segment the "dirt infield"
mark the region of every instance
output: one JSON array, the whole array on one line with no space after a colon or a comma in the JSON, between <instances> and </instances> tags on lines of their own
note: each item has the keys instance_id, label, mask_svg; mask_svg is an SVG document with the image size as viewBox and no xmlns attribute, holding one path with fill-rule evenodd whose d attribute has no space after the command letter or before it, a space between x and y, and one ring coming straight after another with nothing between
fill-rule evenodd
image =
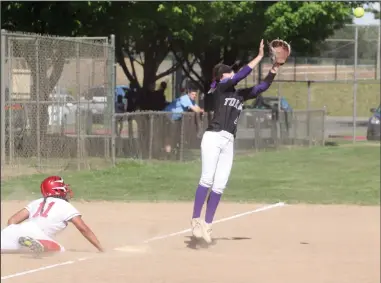
<instances>
[{"instance_id":1,"label":"dirt infield","mask_svg":"<svg viewBox=\"0 0 381 283\"><path fill-rule=\"evenodd\" d=\"M102 255L95 253L93 247L71 226L58 239L66 248L68 252L40 259L35 259L20 255L2 255L2 282L18 282L22 283L53 282L57 283L72 282L74 278L80 282L116 283L120 282L191 283L226 283L270 282L301 283L339 283L373 283L380 282L380 207L298 205L286 205L228 220L214 225L215 243L207 248L198 246L196 250L187 232L170 235L188 228L192 206L188 203L175 204L109 203L74 203L109 251ZM222 203L217 214L218 219L253 210L265 206L261 204L244 204ZM11 214L26 202L2 202L2 228ZM165 236L144 244L144 240L161 235ZM115 247L124 247L124 251L114 251ZM23 274L22 272L39 269L35 272ZM17 275L12 278L3 278L10 275Z\"/></svg>"}]
</instances>

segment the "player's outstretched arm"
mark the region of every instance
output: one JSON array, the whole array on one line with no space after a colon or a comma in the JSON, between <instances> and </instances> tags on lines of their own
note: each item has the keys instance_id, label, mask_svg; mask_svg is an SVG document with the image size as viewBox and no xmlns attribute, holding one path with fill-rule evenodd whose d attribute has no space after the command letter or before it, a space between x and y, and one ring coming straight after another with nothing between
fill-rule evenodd
<instances>
[{"instance_id":1,"label":"player's outstretched arm","mask_svg":"<svg viewBox=\"0 0 381 283\"><path fill-rule=\"evenodd\" d=\"M236 84L247 77L250 73L259 63L263 58L264 56L264 47L263 38L260 43L259 52L257 56L245 66L234 75L232 79L234 85L235 84Z\"/></svg>"},{"instance_id":2,"label":"player's outstretched arm","mask_svg":"<svg viewBox=\"0 0 381 283\"><path fill-rule=\"evenodd\" d=\"M274 79L279 68L279 64L275 63L270 70L268 74L263 81L251 88L241 89L237 90L239 94L244 97L244 100L247 100L255 98L260 94L266 91L271 85Z\"/></svg>"},{"instance_id":3,"label":"player's outstretched arm","mask_svg":"<svg viewBox=\"0 0 381 283\"><path fill-rule=\"evenodd\" d=\"M10 217L7 223L8 226L14 224L18 224L24 221L29 218L29 211L27 209L23 208Z\"/></svg>"},{"instance_id":4,"label":"player's outstretched arm","mask_svg":"<svg viewBox=\"0 0 381 283\"><path fill-rule=\"evenodd\" d=\"M92 231L85 223L80 215L74 217L70 220L74 225L88 241L96 247L100 252L104 252L104 250L99 241L95 235Z\"/></svg>"}]
</instances>

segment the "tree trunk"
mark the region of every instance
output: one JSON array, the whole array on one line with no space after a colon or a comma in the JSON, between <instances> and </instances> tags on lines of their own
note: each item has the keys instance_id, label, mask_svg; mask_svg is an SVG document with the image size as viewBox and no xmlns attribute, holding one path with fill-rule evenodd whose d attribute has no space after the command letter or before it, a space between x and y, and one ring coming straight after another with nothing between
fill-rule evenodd
<instances>
[{"instance_id":1,"label":"tree trunk","mask_svg":"<svg viewBox=\"0 0 381 283\"><path fill-rule=\"evenodd\" d=\"M36 41L28 43L24 46L24 54L32 74L31 100L36 102L39 98L39 106L35 103L31 103L31 139L33 142L33 147L37 147L38 142L41 149L46 147L44 146L48 127L49 116L48 111L48 104L46 103L49 99L49 95L55 87L61 76L65 61L64 50L66 46L60 46L58 42L52 42L52 39L38 39L37 44ZM52 70L50 75L48 78L48 59L51 59L52 65L51 64ZM32 150L37 155L36 148ZM38 141L38 132L40 134L40 138ZM41 154L46 153L46 151L42 151Z\"/></svg>"},{"instance_id":2,"label":"tree trunk","mask_svg":"<svg viewBox=\"0 0 381 283\"><path fill-rule=\"evenodd\" d=\"M213 94L208 94L209 89L213 79L212 74L214 66L220 62L221 61L220 52L219 48L209 48L209 49L205 51L204 56L198 56L202 73L202 75L204 79L204 107L205 111L213 111L214 107L213 98Z\"/></svg>"}]
</instances>

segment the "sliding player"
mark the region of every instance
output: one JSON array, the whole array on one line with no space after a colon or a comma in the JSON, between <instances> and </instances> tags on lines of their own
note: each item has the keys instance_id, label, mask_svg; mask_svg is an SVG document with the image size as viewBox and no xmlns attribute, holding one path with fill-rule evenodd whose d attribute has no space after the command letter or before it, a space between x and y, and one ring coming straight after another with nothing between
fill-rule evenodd
<instances>
[{"instance_id":1,"label":"sliding player","mask_svg":"<svg viewBox=\"0 0 381 283\"><path fill-rule=\"evenodd\" d=\"M65 184L62 178L58 176L50 176L42 181L40 188L43 197L33 201L8 219L8 226L1 231L1 253L17 253L30 252L38 254L53 252L64 252L64 247L53 239L56 234L63 231L70 222L81 232L83 236L101 252L103 252L103 248L95 235L89 227L84 222L79 211L68 201L73 195L69 185Z\"/></svg>"}]
</instances>

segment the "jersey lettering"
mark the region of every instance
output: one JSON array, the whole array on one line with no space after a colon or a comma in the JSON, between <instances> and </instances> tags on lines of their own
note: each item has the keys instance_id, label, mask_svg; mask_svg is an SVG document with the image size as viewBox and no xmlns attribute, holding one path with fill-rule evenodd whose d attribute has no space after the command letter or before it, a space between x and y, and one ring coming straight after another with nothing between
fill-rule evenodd
<instances>
[{"instance_id":1,"label":"jersey lettering","mask_svg":"<svg viewBox=\"0 0 381 283\"><path fill-rule=\"evenodd\" d=\"M213 100L214 112L213 118L209 124L206 130L209 131L226 131L230 133L235 136L236 134L238 121L239 121L240 114L243 109L243 103L245 100L243 96L232 87L227 90L220 88L218 84L212 96Z\"/></svg>"},{"instance_id":2,"label":"jersey lettering","mask_svg":"<svg viewBox=\"0 0 381 283\"><path fill-rule=\"evenodd\" d=\"M32 217L36 217L40 216L46 218L48 217L48 214L51 209L55 203L56 202L51 202L47 205L45 205L43 213L41 213L42 207L43 209L44 202L41 202L39 206L37 211L36 212Z\"/></svg>"},{"instance_id":3,"label":"jersey lettering","mask_svg":"<svg viewBox=\"0 0 381 283\"><path fill-rule=\"evenodd\" d=\"M241 101L235 98L225 98L224 106L230 106L236 108L238 110L242 110L242 105Z\"/></svg>"},{"instance_id":4,"label":"jersey lettering","mask_svg":"<svg viewBox=\"0 0 381 283\"><path fill-rule=\"evenodd\" d=\"M235 120L234 123L236 126L238 123L238 121L240 117L240 112L239 114Z\"/></svg>"}]
</instances>

